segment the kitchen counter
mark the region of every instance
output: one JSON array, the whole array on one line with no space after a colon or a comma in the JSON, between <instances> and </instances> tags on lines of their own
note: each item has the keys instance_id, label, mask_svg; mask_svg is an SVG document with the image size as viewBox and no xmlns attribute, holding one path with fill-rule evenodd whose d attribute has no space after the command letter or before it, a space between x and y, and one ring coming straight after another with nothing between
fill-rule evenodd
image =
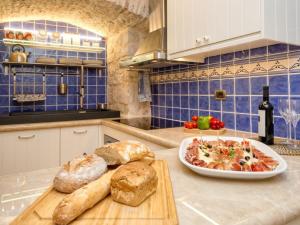
<instances>
[{"instance_id":1,"label":"kitchen counter","mask_svg":"<svg viewBox=\"0 0 300 225\"><path fill-rule=\"evenodd\" d=\"M161 129L146 131L120 124L107 120L96 120L93 122L123 131L144 139L164 146L169 149L155 152L158 159L164 159L168 161L173 186L173 190L180 224L187 225L193 224L210 225L265 225L300 224L300 157L284 156L289 166L288 170L283 174L273 178L260 181L246 181L219 179L206 177L198 175L191 171L180 163L177 156L178 146L182 139L194 135L189 133L184 133L182 128L177 128ZM12 175L0 177L0 187L1 201L7 202L1 205L0 224L6 224L39 195L49 186L58 168L51 169L31 172L21 175ZM256 135L248 133L236 132L229 130L226 135L250 137L255 137ZM15 192L21 192L16 194L10 194ZM295 220L292 224L288 222ZM70 121L67 125L71 126ZM60 124L60 126L67 124Z\"/></svg>"}]
</instances>

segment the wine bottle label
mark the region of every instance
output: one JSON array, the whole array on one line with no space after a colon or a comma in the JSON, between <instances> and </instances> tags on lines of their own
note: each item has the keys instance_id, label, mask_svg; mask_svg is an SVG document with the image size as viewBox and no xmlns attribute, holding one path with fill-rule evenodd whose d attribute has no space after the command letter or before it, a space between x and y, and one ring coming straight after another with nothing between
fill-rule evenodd
<instances>
[{"instance_id":1,"label":"wine bottle label","mask_svg":"<svg viewBox=\"0 0 300 225\"><path fill-rule=\"evenodd\" d=\"M259 117L258 130L258 135L261 137L266 137L266 111L264 110L258 110Z\"/></svg>"}]
</instances>

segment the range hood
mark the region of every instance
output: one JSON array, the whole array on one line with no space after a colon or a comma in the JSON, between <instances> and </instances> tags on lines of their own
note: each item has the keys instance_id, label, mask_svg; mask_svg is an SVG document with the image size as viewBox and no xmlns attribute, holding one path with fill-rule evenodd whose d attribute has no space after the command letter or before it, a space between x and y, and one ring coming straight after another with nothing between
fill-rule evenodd
<instances>
[{"instance_id":1,"label":"range hood","mask_svg":"<svg viewBox=\"0 0 300 225\"><path fill-rule=\"evenodd\" d=\"M135 54L131 57L127 57L120 60L120 67L125 68L139 69L156 68L169 66L175 64L187 64L191 61L186 61L181 58L180 61L174 60L167 60L167 38L166 19L166 15L167 9L166 0L150 0L149 3L150 10L149 21L149 30L150 32L141 43L138 49Z\"/></svg>"}]
</instances>

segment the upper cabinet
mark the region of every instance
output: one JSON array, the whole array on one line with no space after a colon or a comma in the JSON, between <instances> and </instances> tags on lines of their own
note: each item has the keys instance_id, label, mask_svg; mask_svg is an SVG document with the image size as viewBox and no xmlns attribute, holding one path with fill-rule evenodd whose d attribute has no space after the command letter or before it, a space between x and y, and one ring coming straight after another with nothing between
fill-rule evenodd
<instances>
[{"instance_id":1,"label":"upper cabinet","mask_svg":"<svg viewBox=\"0 0 300 225\"><path fill-rule=\"evenodd\" d=\"M257 47L277 42L284 42L288 43L299 44L300 38L300 24L296 22L299 21L297 14L300 10L299 0L201 0L168 0L168 12L167 25L168 33L168 52L170 60L183 57L206 57L211 55L233 51L240 49L245 49L245 44L249 44L246 47Z\"/></svg>"}]
</instances>

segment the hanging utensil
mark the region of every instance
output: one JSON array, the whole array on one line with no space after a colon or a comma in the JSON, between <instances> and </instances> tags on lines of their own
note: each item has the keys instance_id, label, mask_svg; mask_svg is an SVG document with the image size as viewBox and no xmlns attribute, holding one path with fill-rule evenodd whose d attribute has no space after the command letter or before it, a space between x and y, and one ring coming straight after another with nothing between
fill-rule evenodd
<instances>
[{"instance_id":1,"label":"hanging utensil","mask_svg":"<svg viewBox=\"0 0 300 225\"><path fill-rule=\"evenodd\" d=\"M67 94L68 86L68 85L64 83L63 79L64 73L61 73L61 80L59 85L58 86L58 93L61 95L65 95Z\"/></svg>"}]
</instances>

